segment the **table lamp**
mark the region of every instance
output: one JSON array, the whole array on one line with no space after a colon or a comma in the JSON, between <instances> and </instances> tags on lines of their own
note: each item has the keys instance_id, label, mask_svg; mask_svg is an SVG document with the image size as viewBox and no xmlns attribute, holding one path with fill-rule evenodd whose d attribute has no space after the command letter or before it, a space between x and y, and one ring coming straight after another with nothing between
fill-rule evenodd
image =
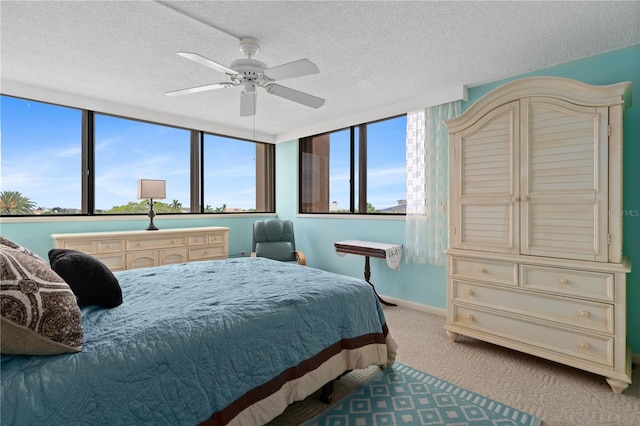
<instances>
[{"instance_id":1,"label":"table lamp","mask_svg":"<svg viewBox=\"0 0 640 426\"><path fill-rule=\"evenodd\" d=\"M154 199L166 199L166 180L144 179L140 179L138 182L138 199L149 199L148 204L150 208L148 215L150 219L150 225L145 229L149 231L158 230L153 221L155 216L154 205L155 204Z\"/></svg>"}]
</instances>

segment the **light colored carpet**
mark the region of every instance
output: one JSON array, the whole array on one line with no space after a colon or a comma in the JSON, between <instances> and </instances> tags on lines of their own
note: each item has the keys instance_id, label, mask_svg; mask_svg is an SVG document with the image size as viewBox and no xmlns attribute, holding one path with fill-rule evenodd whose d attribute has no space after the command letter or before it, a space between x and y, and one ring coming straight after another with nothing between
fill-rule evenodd
<instances>
[{"instance_id":1,"label":"light colored carpet","mask_svg":"<svg viewBox=\"0 0 640 426\"><path fill-rule=\"evenodd\" d=\"M390 332L399 345L397 360L403 363L469 390L512 406L541 418L543 426L640 426L640 367L633 368L633 384L620 395L613 393L603 377L466 337L459 337L457 344L450 341L442 328L445 323L444 317L401 307L383 307ZM318 400L317 393L301 402L293 404L280 416L271 422L270 426L295 425L309 419L327 407ZM378 372L377 366L353 372L336 382L335 401L359 384Z\"/></svg>"}]
</instances>

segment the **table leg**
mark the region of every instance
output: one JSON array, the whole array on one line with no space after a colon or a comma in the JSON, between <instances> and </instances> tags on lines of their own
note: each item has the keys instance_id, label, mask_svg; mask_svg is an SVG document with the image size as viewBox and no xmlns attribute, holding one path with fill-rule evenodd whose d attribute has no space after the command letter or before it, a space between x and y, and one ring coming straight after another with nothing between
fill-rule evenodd
<instances>
[{"instance_id":1,"label":"table leg","mask_svg":"<svg viewBox=\"0 0 640 426\"><path fill-rule=\"evenodd\" d=\"M374 285L370 282L370 278L371 274L370 269L370 261L369 256L365 256L365 263L364 276L367 283L371 286L379 301L384 304L390 306L397 306L396 304L386 301L378 295Z\"/></svg>"}]
</instances>

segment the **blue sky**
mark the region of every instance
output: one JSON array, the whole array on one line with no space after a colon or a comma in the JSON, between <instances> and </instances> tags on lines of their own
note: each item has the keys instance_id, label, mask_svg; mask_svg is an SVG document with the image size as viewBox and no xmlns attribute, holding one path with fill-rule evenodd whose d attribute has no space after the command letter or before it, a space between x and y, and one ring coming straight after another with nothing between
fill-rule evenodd
<instances>
[{"instance_id":1,"label":"blue sky","mask_svg":"<svg viewBox=\"0 0 640 426\"><path fill-rule=\"evenodd\" d=\"M72 109L3 96L0 103L1 127L1 176L0 189L4 191L19 191L40 207L79 208L81 203L81 110ZM106 209L136 200L137 179L163 179L167 181L167 203L175 199L187 208L190 202L189 185L189 131L170 127L96 114L95 130L96 134L96 209ZM215 208L223 205L247 209L255 207L255 146L251 143L206 134L204 155L205 183L205 204ZM390 207L405 198L404 173L404 130L406 119L371 124L368 145L369 149L368 182L369 202L378 208ZM348 131L332 137L331 199L338 202L340 208L348 208Z\"/></svg>"},{"instance_id":2,"label":"blue sky","mask_svg":"<svg viewBox=\"0 0 640 426\"><path fill-rule=\"evenodd\" d=\"M40 206L54 207L59 206L79 207L81 202L80 176L81 170L80 156L81 126L81 112L76 110L53 107L44 104L25 101L2 96L0 108L2 139L1 168L1 177L0 188L4 191L18 191Z\"/></svg>"}]
</instances>

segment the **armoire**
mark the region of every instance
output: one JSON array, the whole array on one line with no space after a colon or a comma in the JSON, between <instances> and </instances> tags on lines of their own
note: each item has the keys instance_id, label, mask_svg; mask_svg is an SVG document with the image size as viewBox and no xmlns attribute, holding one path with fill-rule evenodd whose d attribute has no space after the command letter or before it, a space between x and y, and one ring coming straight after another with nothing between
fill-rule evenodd
<instances>
[{"instance_id":1,"label":"armoire","mask_svg":"<svg viewBox=\"0 0 640 426\"><path fill-rule=\"evenodd\" d=\"M500 345L604 376L614 392L621 393L631 382L631 354L626 337L626 277L631 265L622 252L622 202L623 114L630 107L631 83L595 86L568 79L552 77L533 77L510 82L485 95L458 117L445 121L449 132L449 247L447 251L447 333L452 341L463 335Z\"/></svg>"}]
</instances>

